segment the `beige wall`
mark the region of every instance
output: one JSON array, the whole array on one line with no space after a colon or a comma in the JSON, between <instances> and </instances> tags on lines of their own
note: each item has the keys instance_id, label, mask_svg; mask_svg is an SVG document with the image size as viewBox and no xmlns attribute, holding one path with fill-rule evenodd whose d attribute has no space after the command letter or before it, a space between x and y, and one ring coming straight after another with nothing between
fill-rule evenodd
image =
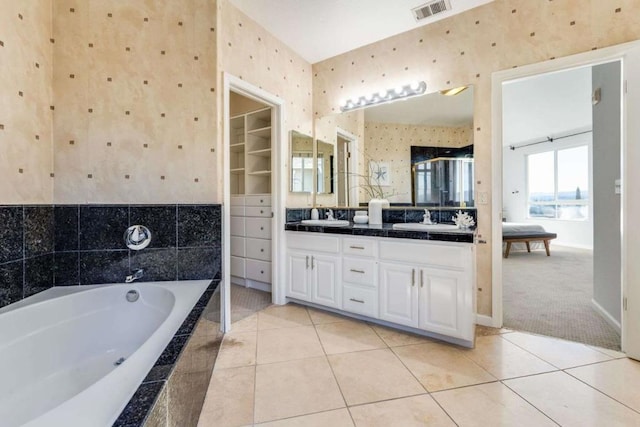
<instances>
[{"instance_id":1,"label":"beige wall","mask_svg":"<svg viewBox=\"0 0 640 427\"><path fill-rule=\"evenodd\" d=\"M364 130L365 134L364 152L366 161L385 162L389 164L391 186L384 187L384 191L395 195L387 198L392 202L411 202L411 146L452 147L457 148L473 144L473 131L471 127L467 128L462 127L456 128L447 127L419 126L398 124L365 122Z\"/></svg>"},{"instance_id":2,"label":"beige wall","mask_svg":"<svg viewBox=\"0 0 640 427\"><path fill-rule=\"evenodd\" d=\"M607 1L569 0L540 1L520 0L497 0L488 4L459 15L401 34L330 59L314 65L314 113L319 117L337 113L339 101L416 80L426 80L428 92L468 84L474 84L474 132L477 190L491 194L491 72L538 62L634 40L640 38L640 0ZM479 232L488 243L478 246L477 265L479 314L491 314L491 204L478 206Z\"/></svg>"},{"instance_id":3,"label":"beige wall","mask_svg":"<svg viewBox=\"0 0 640 427\"><path fill-rule=\"evenodd\" d=\"M57 203L190 203L218 201L214 172L220 156L216 148L216 108L217 94L215 77L216 55L216 10L214 0L107 2L100 0L55 0L53 9L54 55L53 87L55 103L54 129L55 145L55 199Z\"/></svg>"},{"instance_id":4,"label":"beige wall","mask_svg":"<svg viewBox=\"0 0 640 427\"><path fill-rule=\"evenodd\" d=\"M50 204L53 199L53 185L52 112L50 108L53 104L51 86L52 71L51 14L52 0L0 0L0 172L0 204Z\"/></svg>"},{"instance_id":5,"label":"beige wall","mask_svg":"<svg viewBox=\"0 0 640 427\"><path fill-rule=\"evenodd\" d=\"M220 76L225 72L239 78L284 100L285 104L284 109L285 131L295 130L304 134L312 135L313 126L312 109L312 69L311 65L226 0L217 0L219 29L218 40L219 45L218 56ZM287 206L305 206L311 198L304 194L287 193ZM283 180L289 181L289 155L288 150L282 154ZM219 148L222 149L222 125L219 129ZM218 177L218 185L222 186L222 176ZM288 148L288 138L283 145Z\"/></svg>"}]
</instances>

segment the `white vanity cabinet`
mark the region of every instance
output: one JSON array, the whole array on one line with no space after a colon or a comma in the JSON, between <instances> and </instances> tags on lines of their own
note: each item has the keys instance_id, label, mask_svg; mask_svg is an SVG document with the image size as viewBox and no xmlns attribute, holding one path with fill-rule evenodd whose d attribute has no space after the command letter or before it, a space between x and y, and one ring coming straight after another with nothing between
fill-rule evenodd
<instances>
[{"instance_id":1,"label":"white vanity cabinet","mask_svg":"<svg viewBox=\"0 0 640 427\"><path fill-rule=\"evenodd\" d=\"M398 239L387 239L379 242L380 259L381 293L381 301L380 318L393 322L449 336L464 338L472 334L475 314L473 276L474 265L473 246L469 244L455 245L438 242L402 241Z\"/></svg>"},{"instance_id":2,"label":"white vanity cabinet","mask_svg":"<svg viewBox=\"0 0 640 427\"><path fill-rule=\"evenodd\" d=\"M407 327L418 332L432 333L444 338L451 337L454 342L472 343L474 339L475 323L474 246L469 243L456 243L380 237L374 237L298 232L288 231L287 236L288 265L287 286L287 298L310 302L368 318L390 326Z\"/></svg>"},{"instance_id":3,"label":"white vanity cabinet","mask_svg":"<svg viewBox=\"0 0 640 427\"><path fill-rule=\"evenodd\" d=\"M312 239L302 235L307 233L299 233L288 239L287 246L287 296L301 300L329 307L342 309L341 290L339 276L341 261L338 252L339 238L318 236Z\"/></svg>"}]
</instances>

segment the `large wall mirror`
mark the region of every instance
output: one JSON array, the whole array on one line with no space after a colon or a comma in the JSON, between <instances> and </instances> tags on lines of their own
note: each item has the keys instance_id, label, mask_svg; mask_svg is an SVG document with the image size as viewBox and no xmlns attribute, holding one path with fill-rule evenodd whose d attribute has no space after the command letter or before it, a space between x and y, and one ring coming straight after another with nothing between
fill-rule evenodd
<instances>
[{"instance_id":1,"label":"large wall mirror","mask_svg":"<svg viewBox=\"0 0 640 427\"><path fill-rule=\"evenodd\" d=\"M336 160L331 179L334 192L331 199L324 199L324 205L349 206L365 205L372 197L366 184L374 184L394 206L469 207L474 206L473 118L473 86L469 86L455 95L445 95L445 91L427 94L404 100L317 119L315 125L316 138L327 141L335 152ZM326 178L323 185L327 189Z\"/></svg>"}]
</instances>

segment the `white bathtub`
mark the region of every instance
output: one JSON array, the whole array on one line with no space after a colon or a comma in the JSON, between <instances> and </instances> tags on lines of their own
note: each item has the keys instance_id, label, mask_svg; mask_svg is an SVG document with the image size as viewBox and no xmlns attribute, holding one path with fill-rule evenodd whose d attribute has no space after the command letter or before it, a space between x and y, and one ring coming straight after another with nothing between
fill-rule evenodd
<instances>
[{"instance_id":1,"label":"white bathtub","mask_svg":"<svg viewBox=\"0 0 640 427\"><path fill-rule=\"evenodd\" d=\"M0 423L3 427L26 426L66 427L73 426L111 426L207 287L209 280L196 281L159 282L65 287L55 287L0 310ZM137 290L140 298L135 302L128 302L125 294L130 290ZM119 358L126 358L120 365L114 364Z\"/></svg>"}]
</instances>

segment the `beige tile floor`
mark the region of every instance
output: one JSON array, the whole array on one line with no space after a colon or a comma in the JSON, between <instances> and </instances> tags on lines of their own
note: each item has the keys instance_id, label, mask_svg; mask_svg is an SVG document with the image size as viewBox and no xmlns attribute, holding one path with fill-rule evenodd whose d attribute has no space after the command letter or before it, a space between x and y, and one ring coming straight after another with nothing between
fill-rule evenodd
<instances>
[{"instance_id":1,"label":"beige tile floor","mask_svg":"<svg viewBox=\"0 0 640 427\"><path fill-rule=\"evenodd\" d=\"M640 426L640 363L627 359L620 353L565 341L507 330L478 327L476 349L466 349L434 340L296 305L291 304L284 306L270 306L233 324L233 330L224 337L199 422L199 427L220 426L269 426L274 427L355 426Z\"/></svg>"}]
</instances>

